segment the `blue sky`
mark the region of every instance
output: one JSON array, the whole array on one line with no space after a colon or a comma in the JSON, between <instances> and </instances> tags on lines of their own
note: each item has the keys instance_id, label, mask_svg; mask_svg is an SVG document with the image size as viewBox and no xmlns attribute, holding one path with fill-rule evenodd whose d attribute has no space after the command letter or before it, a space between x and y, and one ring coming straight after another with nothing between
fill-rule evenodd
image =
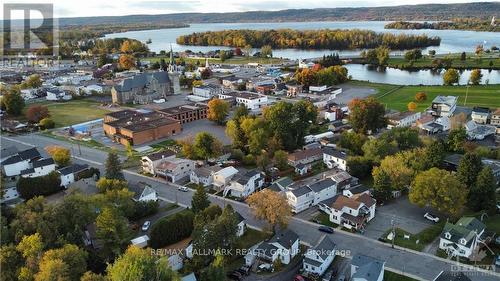
<instances>
[{"instance_id":1,"label":"blue sky","mask_svg":"<svg viewBox=\"0 0 500 281\"><path fill-rule=\"evenodd\" d=\"M322 8L345 7L382 6L391 6L396 5L434 3L453 3L482 2L486 0L461 0L443 1L421 0L388 0L384 1L378 0L352 0L348 1L342 0L250 0L243 1L239 0L142 0L144 1L132 0L61 0L5 0L4 3L53 3L56 17L106 16L115 15L113 16L133 14L158 14L186 12L238 12L256 10L275 10L299 8ZM0 11L0 17L3 16L3 11Z\"/></svg>"}]
</instances>

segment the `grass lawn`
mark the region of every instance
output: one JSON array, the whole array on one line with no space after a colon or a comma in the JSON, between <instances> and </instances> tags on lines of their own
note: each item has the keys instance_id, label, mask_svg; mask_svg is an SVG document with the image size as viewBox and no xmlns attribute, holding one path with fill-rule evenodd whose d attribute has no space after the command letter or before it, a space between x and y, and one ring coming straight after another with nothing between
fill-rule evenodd
<instances>
[{"instance_id":1,"label":"grass lawn","mask_svg":"<svg viewBox=\"0 0 500 281\"><path fill-rule=\"evenodd\" d=\"M237 242L236 240L235 247L237 249L247 249L261 241L267 240L271 237L271 233L257 230L251 228L247 228L244 235L239 238Z\"/></svg>"},{"instance_id":2,"label":"grass lawn","mask_svg":"<svg viewBox=\"0 0 500 281\"><path fill-rule=\"evenodd\" d=\"M416 234L413 234L400 228L396 228L396 236L394 241L395 245L406 248L412 249L418 251L422 251L425 246L433 241L441 232L444 225L444 221L435 225L429 227ZM391 228L385 233L380 237L383 238L387 244L392 241L387 239L387 235L391 232ZM405 239L403 235L410 235L410 239ZM418 239L418 244L416 243Z\"/></svg>"},{"instance_id":3,"label":"grass lawn","mask_svg":"<svg viewBox=\"0 0 500 281\"><path fill-rule=\"evenodd\" d=\"M460 60L460 55L451 55L452 61L452 68L462 69L469 68L500 68L500 59L497 57L492 57L484 56L480 59L474 56L468 55L465 61ZM433 68L432 61L435 59L425 56L424 58L414 61L412 67L421 68ZM410 65L410 62L401 57L393 57L388 60L388 66L398 68ZM490 67L490 60L493 63Z\"/></svg>"},{"instance_id":4,"label":"grass lawn","mask_svg":"<svg viewBox=\"0 0 500 281\"><path fill-rule=\"evenodd\" d=\"M63 127L80 123L101 118L110 111L103 109L98 106L101 105L97 102L89 100L73 100L65 102L49 102L35 103L47 106L51 116L55 123L56 127ZM29 104L25 109L29 108Z\"/></svg>"},{"instance_id":5,"label":"grass lawn","mask_svg":"<svg viewBox=\"0 0 500 281\"><path fill-rule=\"evenodd\" d=\"M415 281L417 280L410 277L398 274L391 271L385 270L384 273L384 281Z\"/></svg>"},{"instance_id":6,"label":"grass lawn","mask_svg":"<svg viewBox=\"0 0 500 281\"><path fill-rule=\"evenodd\" d=\"M321 213L312 219L310 220L313 222L317 222L317 220L320 224L331 227L336 228L338 227L338 225L334 223L329 220L329 216L326 214L322 212L319 212Z\"/></svg>"}]
</instances>

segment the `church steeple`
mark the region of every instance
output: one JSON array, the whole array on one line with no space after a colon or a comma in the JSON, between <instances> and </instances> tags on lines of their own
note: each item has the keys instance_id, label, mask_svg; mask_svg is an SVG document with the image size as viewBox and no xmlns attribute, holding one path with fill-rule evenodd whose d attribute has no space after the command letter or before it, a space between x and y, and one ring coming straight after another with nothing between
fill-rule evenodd
<instances>
[{"instance_id":1,"label":"church steeple","mask_svg":"<svg viewBox=\"0 0 500 281\"><path fill-rule=\"evenodd\" d=\"M170 62L168 62L172 65L176 64L175 63L173 53L172 46L170 43Z\"/></svg>"}]
</instances>

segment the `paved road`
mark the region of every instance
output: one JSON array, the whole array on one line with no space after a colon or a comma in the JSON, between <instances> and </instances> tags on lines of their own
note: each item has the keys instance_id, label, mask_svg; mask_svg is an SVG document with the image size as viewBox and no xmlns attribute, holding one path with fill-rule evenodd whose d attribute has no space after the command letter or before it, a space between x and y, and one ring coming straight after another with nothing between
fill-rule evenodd
<instances>
[{"instance_id":1,"label":"paved road","mask_svg":"<svg viewBox=\"0 0 500 281\"><path fill-rule=\"evenodd\" d=\"M344 249L350 251L351 255L364 254L386 261L386 267L412 276L422 280L431 280L443 270L456 270L457 264L453 262L428 254L401 248L393 249L389 246L376 240L366 237L337 230L332 236L332 240L337 244L339 249ZM146 177L131 171L124 171L126 179L130 181L144 181L152 185L157 191L160 197L167 201L176 202L182 206L190 206L193 191L179 192L175 185L166 183L160 179ZM289 224L289 228L299 234L301 240L307 245L315 245L323 234L316 230L319 225L297 218L292 218ZM47 145L52 144L70 145L66 143L39 135L30 135L11 137L0 137L2 146L13 145L24 147L32 145L42 148ZM230 204L246 219L248 225L259 228L266 227L263 222L254 218L249 207L243 203L227 200L211 195L210 199L213 203L223 206ZM107 154L103 151L81 146L82 155L76 155L74 161L93 165L102 169ZM500 280L500 274L477 269L468 269L471 273L470 278L474 281L487 281Z\"/></svg>"}]
</instances>

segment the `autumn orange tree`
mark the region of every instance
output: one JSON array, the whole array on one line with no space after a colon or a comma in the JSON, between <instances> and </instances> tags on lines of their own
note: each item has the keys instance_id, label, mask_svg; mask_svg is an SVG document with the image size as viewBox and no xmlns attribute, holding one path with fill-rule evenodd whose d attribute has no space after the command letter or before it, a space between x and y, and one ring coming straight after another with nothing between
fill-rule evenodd
<instances>
[{"instance_id":1,"label":"autumn orange tree","mask_svg":"<svg viewBox=\"0 0 500 281\"><path fill-rule=\"evenodd\" d=\"M421 102L426 100L427 98L427 97L426 93L422 92L417 92L415 96L415 100L418 102Z\"/></svg>"},{"instance_id":2,"label":"autumn orange tree","mask_svg":"<svg viewBox=\"0 0 500 281\"><path fill-rule=\"evenodd\" d=\"M415 111L417 107L417 104L414 102L409 102L407 106L409 111Z\"/></svg>"},{"instance_id":3,"label":"autumn orange tree","mask_svg":"<svg viewBox=\"0 0 500 281\"><path fill-rule=\"evenodd\" d=\"M119 58L119 64L121 69L128 70L136 66L136 61L133 55L126 54L122 54Z\"/></svg>"},{"instance_id":4,"label":"autumn orange tree","mask_svg":"<svg viewBox=\"0 0 500 281\"><path fill-rule=\"evenodd\" d=\"M27 109L26 114L26 118L30 121L34 122L38 122L43 119L49 117L50 117L49 111L47 107L48 106L38 105L32 105Z\"/></svg>"},{"instance_id":5,"label":"autumn orange tree","mask_svg":"<svg viewBox=\"0 0 500 281\"><path fill-rule=\"evenodd\" d=\"M219 124L223 124L229 112L229 103L223 100L219 99L213 99L208 102L208 119L215 122Z\"/></svg>"},{"instance_id":6,"label":"autumn orange tree","mask_svg":"<svg viewBox=\"0 0 500 281\"><path fill-rule=\"evenodd\" d=\"M264 189L264 190L254 193L248 197L247 202L249 206L253 209L254 214L257 219L261 219L267 221L271 225L274 231L276 226L283 228L287 226L289 221L291 217L291 208L287 201L286 197L276 192L269 189Z\"/></svg>"},{"instance_id":7,"label":"autumn orange tree","mask_svg":"<svg viewBox=\"0 0 500 281\"><path fill-rule=\"evenodd\" d=\"M62 146L53 145L45 147L45 149L49 155L53 158L57 165L62 166L67 166L71 161L71 153L69 149Z\"/></svg>"}]
</instances>

